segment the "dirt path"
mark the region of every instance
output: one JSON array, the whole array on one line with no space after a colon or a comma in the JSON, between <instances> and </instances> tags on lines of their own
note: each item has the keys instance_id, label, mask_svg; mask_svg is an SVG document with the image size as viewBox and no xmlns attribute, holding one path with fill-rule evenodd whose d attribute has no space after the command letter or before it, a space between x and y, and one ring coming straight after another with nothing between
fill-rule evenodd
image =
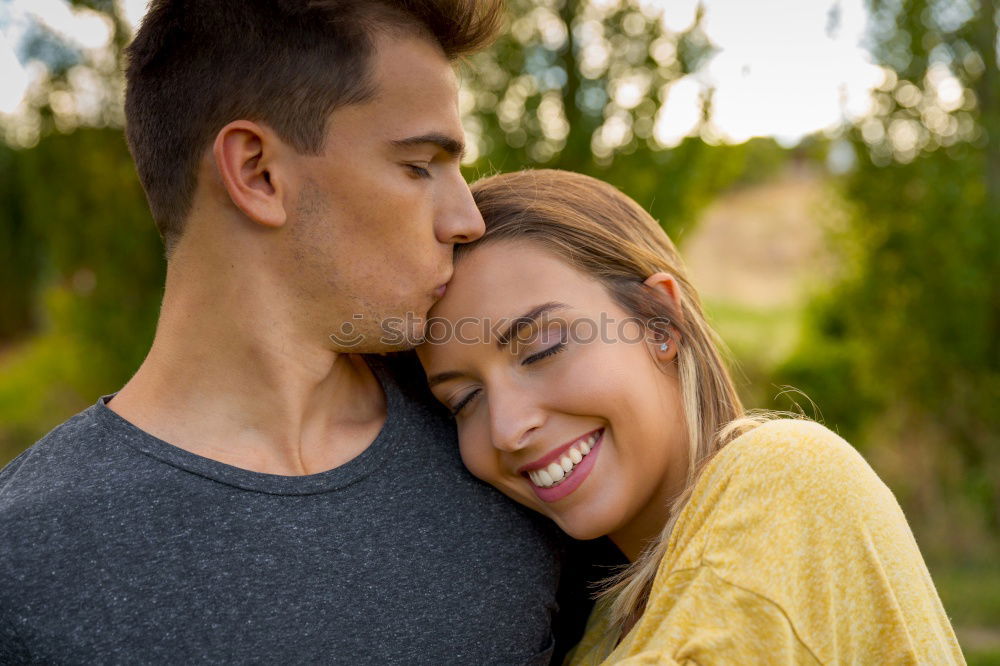
<instances>
[{"instance_id":1,"label":"dirt path","mask_svg":"<svg viewBox=\"0 0 1000 666\"><path fill-rule=\"evenodd\" d=\"M696 286L706 301L767 308L797 305L814 283L830 274L831 262L824 246L824 219L830 200L823 177L814 174L789 171L774 181L740 189L725 195L709 207L692 233L683 243L681 251L690 269Z\"/></svg>"}]
</instances>

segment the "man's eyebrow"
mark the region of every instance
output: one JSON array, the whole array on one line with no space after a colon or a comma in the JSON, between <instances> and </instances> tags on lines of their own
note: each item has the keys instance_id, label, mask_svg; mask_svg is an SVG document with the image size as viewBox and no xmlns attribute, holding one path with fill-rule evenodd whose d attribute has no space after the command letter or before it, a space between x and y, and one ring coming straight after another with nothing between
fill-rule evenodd
<instances>
[{"instance_id":1,"label":"man's eyebrow","mask_svg":"<svg viewBox=\"0 0 1000 666\"><path fill-rule=\"evenodd\" d=\"M537 306L512 321L508 328L498 336L496 344L499 350L508 345L511 341L518 333L521 329L532 324L543 315L555 310L561 310L569 307L568 305L558 302L549 302Z\"/></svg>"},{"instance_id":2,"label":"man's eyebrow","mask_svg":"<svg viewBox=\"0 0 1000 666\"><path fill-rule=\"evenodd\" d=\"M465 154L465 144L460 140L442 133L436 132L432 132L426 134L418 135L401 139L393 140L392 145L399 147L409 147L430 144L438 147L450 155L451 157L461 159Z\"/></svg>"}]
</instances>

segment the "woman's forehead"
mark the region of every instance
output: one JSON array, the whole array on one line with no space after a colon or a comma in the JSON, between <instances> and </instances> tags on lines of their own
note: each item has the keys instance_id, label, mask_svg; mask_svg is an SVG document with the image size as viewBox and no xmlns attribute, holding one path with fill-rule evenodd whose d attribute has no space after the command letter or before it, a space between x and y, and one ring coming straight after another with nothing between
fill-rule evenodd
<instances>
[{"instance_id":1,"label":"woman's forehead","mask_svg":"<svg viewBox=\"0 0 1000 666\"><path fill-rule=\"evenodd\" d=\"M449 318L464 317L474 313L492 316L517 316L528 307L541 302L555 300L567 302L574 296L587 298L593 290L585 276L552 252L533 244L520 241L498 241L468 250L455 265L454 274L445 295L431 310L431 316Z\"/></svg>"}]
</instances>

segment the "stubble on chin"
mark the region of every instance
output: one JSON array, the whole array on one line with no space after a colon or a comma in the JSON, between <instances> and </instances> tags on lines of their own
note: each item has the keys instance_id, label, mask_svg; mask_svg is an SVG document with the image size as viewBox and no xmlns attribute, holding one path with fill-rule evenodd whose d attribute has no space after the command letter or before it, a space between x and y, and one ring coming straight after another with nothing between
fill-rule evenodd
<instances>
[{"instance_id":1,"label":"stubble on chin","mask_svg":"<svg viewBox=\"0 0 1000 666\"><path fill-rule=\"evenodd\" d=\"M426 339L425 325L427 318L426 314L403 312L399 314L379 314L366 307L367 312L354 314L350 320L342 322L339 328L330 335L330 339L336 351L367 354L409 351L423 343Z\"/></svg>"}]
</instances>

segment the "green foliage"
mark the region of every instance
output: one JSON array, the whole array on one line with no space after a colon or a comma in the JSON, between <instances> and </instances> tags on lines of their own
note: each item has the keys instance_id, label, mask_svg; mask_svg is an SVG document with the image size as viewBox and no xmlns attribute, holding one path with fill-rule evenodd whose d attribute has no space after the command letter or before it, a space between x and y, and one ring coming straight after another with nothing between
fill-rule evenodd
<instances>
[{"instance_id":1,"label":"green foliage","mask_svg":"<svg viewBox=\"0 0 1000 666\"><path fill-rule=\"evenodd\" d=\"M470 102L467 124L471 136L479 139L480 158L468 171L470 177L525 168L562 168L589 174L614 184L647 208L670 233L682 233L717 192L735 183L752 180L754 173L765 173L783 159L782 151L769 139L738 146L712 146L692 137L669 149L655 137L657 113L675 81L700 67L715 50L700 27L700 18L686 31L677 35L663 29L658 12L635 0L609 4L576 0L537 2L514 0L510 3L512 18L509 29L491 50L471 58L464 79Z\"/></svg>"},{"instance_id":2,"label":"green foliage","mask_svg":"<svg viewBox=\"0 0 1000 666\"><path fill-rule=\"evenodd\" d=\"M959 625L987 627L991 626L1000 615L1000 567L972 567L933 571L934 581L945 607Z\"/></svg>"},{"instance_id":3,"label":"green foliage","mask_svg":"<svg viewBox=\"0 0 1000 666\"><path fill-rule=\"evenodd\" d=\"M17 243L5 250L18 258L18 269L0 271L0 289L30 301L28 306L4 303L6 322L30 323L34 336L7 349L0 358L0 421L5 425L0 438L0 458L6 458L100 394L116 390L138 366L152 338L164 276L161 244L152 224L120 130L81 129L69 135L51 135L30 150L0 152L0 182L15 183L0 213L0 229ZM20 336L29 332L15 327Z\"/></svg>"},{"instance_id":4,"label":"green foliage","mask_svg":"<svg viewBox=\"0 0 1000 666\"><path fill-rule=\"evenodd\" d=\"M941 569L932 569L933 580L949 617L956 629L969 666L980 665L984 666L1000 664L1000 625L997 621L1000 616L1000 569L995 563L991 566L979 566Z\"/></svg>"},{"instance_id":5,"label":"green foliage","mask_svg":"<svg viewBox=\"0 0 1000 666\"><path fill-rule=\"evenodd\" d=\"M719 335L726 351L736 384L744 404L751 407L767 404L781 388L769 384L773 368L784 361L796 347L799 334L798 328L802 315L799 306L764 307L724 301L704 300L703 305L710 324ZM806 414L814 418L809 405L802 405Z\"/></svg>"},{"instance_id":6,"label":"green foliage","mask_svg":"<svg viewBox=\"0 0 1000 666\"><path fill-rule=\"evenodd\" d=\"M1000 666L1000 650L990 650L987 652L966 652L967 662L969 666Z\"/></svg>"},{"instance_id":7,"label":"green foliage","mask_svg":"<svg viewBox=\"0 0 1000 666\"><path fill-rule=\"evenodd\" d=\"M24 181L24 175L17 167L19 153L0 144L0 193L0 201L4 202L2 213L6 218L0 228L0 287L5 295L0 301L0 345L23 334L32 327L35 314L34 310L36 277L38 273L40 258L35 252L36 240L22 208L23 203L21 192L30 185Z\"/></svg>"},{"instance_id":8,"label":"green foliage","mask_svg":"<svg viewBox=\"0 0 1000 666\"><path fill-rule=\"evenodd\" d=\"M861 442L877 433L881 445L905 451L918 439L932 443L928 468L935 478L904 479L910 486L946 484L974 505L995 534L1000 525L1000 319L1000 89L996 55L997 27L991 2L969 5L911 0L899 3L877 3L878 53L885 64L896 68L877 94L877 112L850 132L849 138L860 160L842 182L842 192L852 211L834 241L847 260L842 283L812 308L808 331L799 350L778 374L777 381L797 385L820 403L828 421ZM965 89L958 100L945 94L948 77ZM957 464L960 471L950 483L942 470Z\"/></svg>"}]
</instances>

